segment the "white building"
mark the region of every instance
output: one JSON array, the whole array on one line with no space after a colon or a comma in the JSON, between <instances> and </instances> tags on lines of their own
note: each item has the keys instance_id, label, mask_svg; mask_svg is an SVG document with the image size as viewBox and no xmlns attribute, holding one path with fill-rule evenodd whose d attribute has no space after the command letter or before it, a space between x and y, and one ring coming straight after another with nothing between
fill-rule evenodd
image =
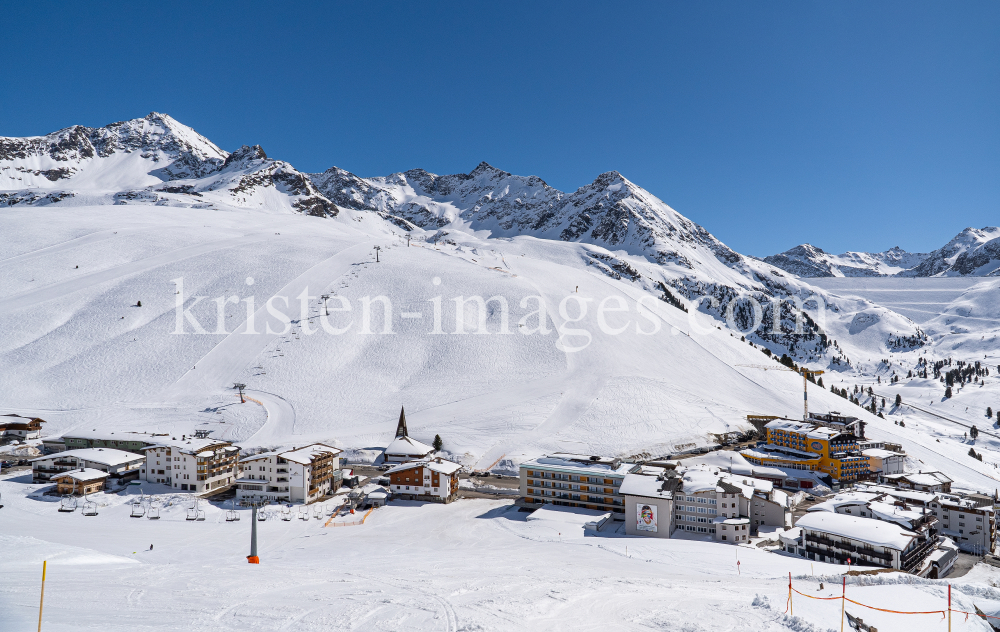
<instances>
[{"instance_id":1,"label":"white building","mask_svg":"<svg viewBox=\"0 0 1000 632\"><path fill-rule=\"evenodd\" d=\"M793 543L785 543L786 550L816 561L838 564L847 564L848 559L855 565L877 566L911 572L917 572L921 570L928 555L934 551L938 542L937 537L925 537L904 528L893 522L851 516L825 511L809 512L799 519L795 526L801 529L800 538Z\"/></svg>"},{"instance_id":2,"label":"white building","mask_svg":"<svg viewBox=\"0 0 1000 632\"><path fill-rule=\"evenodd\" d=\"M745 542L763 526L790 527L790 503L788 495L776 489L771 481L730 474L709 466L696 466L662 473L659 477L645 466L640 473L627 473L619 489L625 504L626 534L664 538L685 535L703 535L720 542L733 543ZM671 515L664 514L669 508Z\"/></svg>"},{"instance_id":3,"label":"white building","mask_svg":"<svg viewBox=\"0 0 1000 632\"><path fill-rule=\"evenodd\" d=\"M339 489L341 478L341 449L321 443L316 443L304 447L260 454L245 458L240 461L242 473L239 479L235 481L238 499L257 499L279 502L295 502L310 503Z\"/></svg>"},{"instance_id":4,"label":"white building","mask_svg":"<svg viewBox=\"0 0 1000 632\"><path fill-rule=\"evenodd\" d=\"M449 503L456 497L459 487L459 475L462 465L437 457L418 460L395 466L386 473L390 480L390 490L398 497L413 500L428 500Z\"/></svg>"},{"instance_id":5,"label":"white building","mask_svg":"<svg viewBox=\"0 0 1000 632\"><path fill-rule=\"evenodd\" d=\"M899 474L903 473L904 463L906 458L905 454L895 452L879 448L869 448L862 450L862 455L869 457L869 467L871 472L885 476Z\"/></svg>"},{"instance_id":6,"label":"white building","mask_svg":"<svg viewBox=\"0 0 1000 632\"><path fill-rule=\"evenodd\" d=\"M996 521L995 510L992 505L980 505L976 501L949 494L941 494L930 503L928 511L932 512L940 524L941 533L951 538L962 550L981 555L993 552L996 541Z\"/></svg>"},{"instance_id":7,"label":"white building","mask_svg":"<svg viewBox=\"0 0 1000 632\"><path fill-rule=\"evenodd\" d=\"M129 452L104 448L88 448L90 449L70 450L31 459L33 483L46 483L56 474L72 470L88 468L102 471L119 480L125 480L140 477L144 456Z\"/></svg>"},{"instance_id":8,"label":"white building","mask_svg":"<svg viewBox=\"0 0 1000 632\"><path fill-rule=\"evenodd\" d=\"M162 440L155 444L144 448L145 461L141 475L149 482L165 484L179 491L203 492L222 488L230 485L239 477L238 448L228 442L207 438L186 438Z\"/></svg>"}]
</instances>

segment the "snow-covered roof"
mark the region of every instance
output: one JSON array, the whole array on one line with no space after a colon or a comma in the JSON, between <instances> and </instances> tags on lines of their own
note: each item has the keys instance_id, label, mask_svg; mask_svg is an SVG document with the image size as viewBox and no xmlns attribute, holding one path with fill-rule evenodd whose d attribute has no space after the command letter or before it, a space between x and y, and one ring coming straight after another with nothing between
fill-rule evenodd
<instances>
[{"instance_id":1,"label":"snow-covered roof","mask_svg":"<svg viewBox=\"0 0 1000 632\"><path fill-rule=\"evenodd\" d=\"M386 475L397 472L420 467L425 467L433 471L446 475L450 475L458 471L463 467L460 464L449 461L439 457L437 458L429 458L411 461L398 465L385 472Z\"/></svg>"},{"instance_id":2,"label":"snow-covered roof","mask_svg":"<svg viewBox=\"0 0 1000 632\"><path fill-rule=\"evenodd\" d=\"M105 479L108 477L108 473L98 470L90 468L82 468L77 470L73 470L61 473L53 477L53 479L58 479L64 477L69 477L80 482L87 482L97 480Z\"/></svg>"},{"instance_id":3,"label":"snow-covered roof","mask_svg":"<svg viewBox=\"0 0 1000 632\"><path fill-rule=\"evenodd\" d=\"M925 472L907 473L885 476L886 479L891 481L904 480L916 485L927 486L936 486L954 482L951 478L941 472L933 471L931 472Z\"/></svg>"},{"instance_id":4,"label":"snow-covered roof","mask_svg":"<svg viewBox=\"0 0 1000 632\"><path fill-rule=\"evenodd\" d=\"M280 453L280 456L290 461L304 465L310 464L315 457L332 453L335 455L340 454L342 450L325 444L317 443L287 452Z\"/></svg>"},{"instance_id":5,"label":"snow-covered roof","mask_svg":"<svg viewBox=\"0 0 1000 632\"><path fill-rule=\"evenodd\" d=\"M779 541L784 544L797 544L801 538L802 530L800 527L794 527L778 533Z\"/></svg>"},{"instance_id":6,"label":"snow-covered roof","mask_svg":"<svg viewBox=\"0 0 1000 632\"><path fill-rule=\"evenodd\" d=\"M544 520L564 523L575 524L582 526L589 522L605 520L611 517L611 512L546 504L537 509L526 517L526 521Z\"/></svg>"},{"instance_id":7,"label":"snow-covered roof","mask_svg":"<svg viewBox=\"0 0 1000 632\"><path fill-rule=\"evenodd\" d=\"M188 438L180 439L159 437L153 445L142 448L144 450L148 450L162 448L171 448L187 454L196 454L210 449L227 448L232 448L232 450L239 450L235 446L231 446L228 442L216 439L204 438Z\"/></svg>"},{"instance_id":8,"label":"snow-covered roof","mask_svg":"<svg viewBox=\"0 0 1000 632\"><path fill-rule=\"evenodd\" d=\"M830 512L835 512L839 507L850 505L867 505L868 503L881 497L883 494L875 492L859 491L845 491L837 494L832 498L814 505L807 510L811 512L823 511Z\"/></svg>"},{"instance_id":9,"label":"snow-covered roof","mask_svg":"<svg viewBox=\"0 0 1000 632\"><path fill-rule=\"evenodd\" d=\"M433 452L435 448L415 440L407 436L395 438L384 451L385 455L400 456L424 456Z\"/></svg>"},{"instance_id":10,"label":"snow-covered roof","mask_svg":"<svg viewBox=\"0 0 1000 632\"><path fill-rule=\"evenodd\" d=\"M862 450L862 455L872 458L877 458L882 459L894 456L904 456L899 453L879 448L871 448Z\"/></svg>"},{"instance_id":11,"label":"snow-covered roof","mask_svg":"<svg viewBox=\"0 0 1000 632\"><path fill-rule=\"evenodd\" d=\"M32 462L44 460L65 459L71 457L111 467L145 460L144 456L131 452L109 448L85 448L81 449L70 450L31 459Z\"/></svg>"},{"instance_id":12,"label":"snow-covered roof","mask_svg":"<svg viewBox=\"0 0 1000 632\"><path fill-rule=\"evenodd\" d=\"M747 448L740 451L740 454L750 457L769 459L782 459L787 461L808 462L818 462L821 457L817 454L784 447L772 446L762 447Z\"/></svg>"},{"instance_id":13,"label":"snow-covered roof","mask_svg":"<svg viewBox=\"0 0 1000 632\"><path fill-rule=\"evenodd\" d=\"M884 501L874 501L868 504L868 507L876 517L882 520L894 522L903 526L911 526L919 521L926 515L919 511L905 508L892 504L893 498L887 497Z\"/></svg>"},{"instance_id":14,"label":"snow-covered roof","mask_svg":"<svg viewBox=\"0 0 1000 632\"><path fill-rule=\"evenodd\" d=\"M907 530L894 523L875 519L863 518L823 511L807 513L796 522L795 526L808 530L815 531L902 551L906 549L917 534Z\"/></svg>"},{"instance_id":15,"label":"snow-covered roof","mask_svg":"<svg viewBox=\"0 0 1000 632\"><path fill-rule=\"evenodd\" d=\"M604 459L597 461L586 461L584 456L579 459L571 458L577 455L559 454L539 457L522 463L520 467L531 467L561 471L571 471L583 474L591 474L623 477L627 474L636 471L639 467L636 463L620 463L616 469L614 463Z\"/></svg>"},{"instance_id":16,"label":"snow-covered roof","mask_svg":"<svg viewBox=\"0 0 1000 632\"><path fill-rule=\"evenodd\" d=\"M630 473L625 476L619 489L620 495L626 495L647 497L654 498L672 498L673 495L671 491L663 489L665 481L657 480L656 476L650 476Z\"/></svg>"},{"instance_id":17,"label":"snow-covered roof","mask_svg":"<svg viewBox=\"0 0 1000 632\"><path fill-rule=\"evenodd\" d=\"M880 494L890 494L896 497L922 504L926 504L940 497L940 494L933 492L923 492L912 489L901 489L884 485L858 485L855 489L862 491L872 492Z\"/></svg>"},{"instance_id":18,"label":"snow-covered roof","mask_svg":"<svg viewBox=\"0 0 1000 632\"><path fill-rule=\"evenodd\" d=\"M800 422L781 419L771 421L764 427L773 430L781 430L803 434L812 439L831 439L843 433L841 431L810 423Z\"/></svg>"}]
</instances>

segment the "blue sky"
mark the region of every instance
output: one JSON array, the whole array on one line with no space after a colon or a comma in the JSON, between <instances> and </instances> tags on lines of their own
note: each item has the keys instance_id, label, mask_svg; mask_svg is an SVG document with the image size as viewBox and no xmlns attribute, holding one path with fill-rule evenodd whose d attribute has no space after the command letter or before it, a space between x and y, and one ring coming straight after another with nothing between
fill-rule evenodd
<instances>
[{"instance_id":1,"label":"blue sky","mask_svg":"<svg viewBox=\"0 0 1000 632\"><path fill-rule=\"evenodd\" d=\"M743 253L764 256L807 241L830 251L937 248L966 226L1000 225L1000 4L993 2L717 2L705 3L378 3L69 3L6 3L0 53L0 136L40 135L75 123L96 126L157 111L169 113L226 149L253 143L307 172L336 165L367 177L418 167L439 173L469 172L482 160L514 173L539 176L557 188L571 192L605 171L618 170Z\"/></svg>"}]
</instances>

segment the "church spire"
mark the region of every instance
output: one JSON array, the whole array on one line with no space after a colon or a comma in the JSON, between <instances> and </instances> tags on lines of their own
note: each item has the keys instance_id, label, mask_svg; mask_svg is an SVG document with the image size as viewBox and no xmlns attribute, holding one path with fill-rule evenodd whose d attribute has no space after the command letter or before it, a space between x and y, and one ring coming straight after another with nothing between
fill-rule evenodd
<instances>
[{"instance_id":1,"label":"church spire","mask_svg":"<svg viewBox=\"0 0 1000 632\"><path fill-rule=\"evenodd\" d=\"M408 433L406 425L406 421L404 408L401 405L401 410L397 427L395 436L396 438L403 437L407 437Z\"/></svg>"}]
</instances>

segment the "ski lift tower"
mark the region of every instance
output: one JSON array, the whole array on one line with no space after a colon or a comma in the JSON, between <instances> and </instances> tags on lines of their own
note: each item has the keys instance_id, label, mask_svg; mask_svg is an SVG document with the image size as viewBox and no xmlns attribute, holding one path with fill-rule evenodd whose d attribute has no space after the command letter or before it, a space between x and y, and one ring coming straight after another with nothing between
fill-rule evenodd
<instances>
[{"instance_id":1,"label":"ski lift tower","mask_svg":"<svg viewBox=\"0 0 1000 632\"><path fill-rule=\"evenodd\" d=\"M375 250L376 258L376 262L379 262L379 254L381 250L381 246L376 245L373 249Z\"/></svg>"},{"instance_id":2,"label":"ski lift tower","mask_svg":"<svg viewBox=\"0 0 1000 632\"><path fill-rule=\"evenodd\" d=\"M818 376L825 373L821 370L811 370L803 367L795 368L791 368L780 364L776 366L772 365L767 366L754 364L739 364L735 366L759 369L765 371L772 370L797 373L801 374L803 378L803 400L804 408L803 421L809 421L808 404L808 396L807 387L810 376Z\"/></svg>"},{"instance_id":3,"label":"ski lift tower","mask_svg":"<svg viewBox=\"0 0 1000 632\"><path fill-rule=\"evenodd\" d=\"M327 316L329 316L328 306L327 302L330 297L330 294L324 294L320 296L320 297L324 304L324 309L326 317Z\"/></svg>"},{"instance_id":4,"label":"ski lift tower","mask_svg":"<svg viewBox=\"0 0 1000 632\"><path fill-rule=\"evenodd\" d=\"M234 389L238 389L241 399L241 403L245 403L244 390L246 387L246 383L235 383L233 387Z\"/></svg>"},{"instance_id":5,"label":"ski lift tower","mask_svg":"<svg viewBox=\"0 0 1000 632\"><path fill-rule=\"evenodd\" d=\"M251 540L250 555L246 556L249 564L259 564L259 558L257 552L257 514L258 508L267 504L267 501L254 498L241 501L241 506L250 507L252 511L251 530Z\"/></svg>"}]
</instances>

